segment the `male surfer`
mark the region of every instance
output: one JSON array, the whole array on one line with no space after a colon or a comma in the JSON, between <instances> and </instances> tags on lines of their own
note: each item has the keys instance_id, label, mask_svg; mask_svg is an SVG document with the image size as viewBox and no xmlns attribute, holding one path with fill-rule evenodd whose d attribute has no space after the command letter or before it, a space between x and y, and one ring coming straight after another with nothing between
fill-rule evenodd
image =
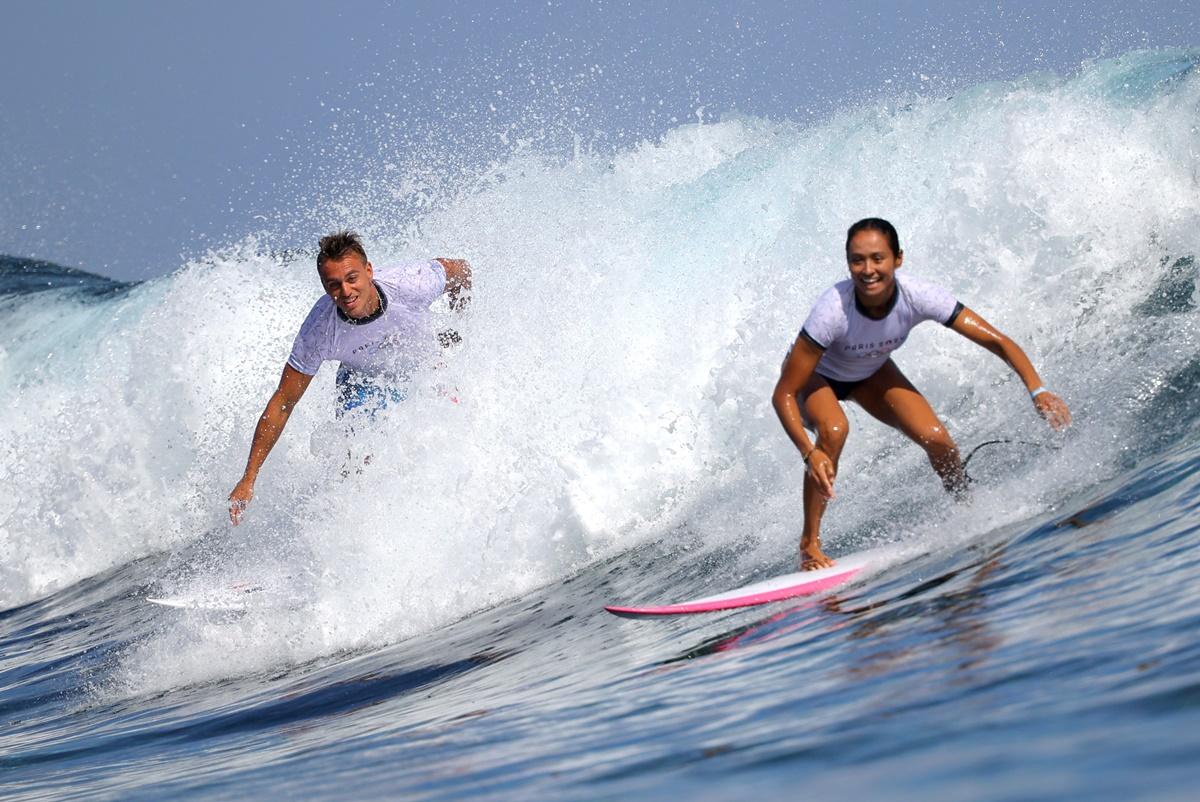
<instances>
[{"instance_id":1,"label":"male surfer","mask_svg":"<svg viewBox=\"0 0 1200 802\"><path fill-rule=\"evenodd\" d=\"M833 566L833 561L821 552L819 537L821 518L833 491L838 462L850 427L839 401L852 400L880 421L902 432L922 447L947 490L959 496L966 492L966 480L956 445L928 403L891 360L891 353L903 344L910 330L922 321L935 320L1000 357L1019 375L1037 411L1057 431L1070 424L1070 412L1062 399L1046 389L1023 349L939 286L916 278L895 276L904 259L895 228L885 220L870 217L853 224L847 233L846 256L851 276L825 291L817 300L784 362L772 401L780 420L807 465L803 491L804 520L800 545L800 568L807 570ZM818 434L815 446L804 429L808 427Z\"/></svg>"},{"instance_id":2,"label":"male surfer","mask_svg":"<svg viewBox=\"0 0 1200 802\"><path fill-rule=\"evenodd\" d=\"M340 361L337 379L339 404L338 416L351 411L368 417L390 402L402 401L410 374L428 357L436 341L429 307L436 298L447 294L451 309L460 310L468 303L471 286L471 268L465 260L443 258L402 264L375 272L356 233L343 230L320 239L317 268L325 294L315 304L298 332L279 383L255 428L245 472L229 496L231 521L236 526L253 495L254 483L263 464L283 430L290 415L324 360ZM438 335L444 342L458 338L452 331Z\"/></svg>"}]
</instances>

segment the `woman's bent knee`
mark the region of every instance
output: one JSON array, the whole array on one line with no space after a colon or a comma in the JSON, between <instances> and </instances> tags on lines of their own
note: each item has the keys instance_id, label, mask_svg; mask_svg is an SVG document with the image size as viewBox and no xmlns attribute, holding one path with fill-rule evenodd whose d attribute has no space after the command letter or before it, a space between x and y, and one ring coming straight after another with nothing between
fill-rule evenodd
<instances>
[{"instance_id":1,"label":"woman's bent knee","mask_svg":"<svg viewBox=\"0 0 1200 802\"><path fill-rule=\"evenodd\" d=\"M817 424L818 445L824 444L840 449L844 444L849 432L849 421L843 416L838 419L821 421Z\"/></svg>"}]
</instances>

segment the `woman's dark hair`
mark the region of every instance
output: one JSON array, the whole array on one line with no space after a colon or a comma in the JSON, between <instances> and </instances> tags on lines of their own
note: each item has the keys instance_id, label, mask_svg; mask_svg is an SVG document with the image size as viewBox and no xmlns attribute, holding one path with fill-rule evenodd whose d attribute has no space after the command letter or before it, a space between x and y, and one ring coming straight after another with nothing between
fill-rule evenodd
<instances>
[{"instance_id":1,"label":"woman's dark hair","mask_svg":"<svg viewBox=\"0 0 1200 802\"><path fill-rule=\"evenodd\" d=\"M891 223L881 218L865 218L855 223L848 229L846 243L846 250L848 254L851 240L857 233L868 230L877 231L885 235L894 255L900 256L901 252L897 231Z\"/></svg>"}]
</instances>

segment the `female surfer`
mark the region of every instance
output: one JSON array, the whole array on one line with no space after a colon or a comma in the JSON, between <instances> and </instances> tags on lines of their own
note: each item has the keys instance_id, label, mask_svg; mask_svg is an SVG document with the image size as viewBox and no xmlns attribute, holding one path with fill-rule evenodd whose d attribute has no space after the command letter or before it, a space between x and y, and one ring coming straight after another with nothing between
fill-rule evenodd
<instances>
[{"instance_id":1,"label":"female surfer","mask_svg":"<svg viewBox=\"0 0 1200 802\"><path fill-rule=\"evenodd\" d=\"M939 286L917 278L896 276L904 258L895 228L885 220L870 217L853 224L848 231L845 251L851 277L832 286L818 298L785 361L773 395L773 405L788 435L799 450L807 466L803 491L804 520L800 546L800 568L808 570L832 566L834 562L820 550L819 527L827 502L833 498L838 461L850 429L840 401L852 400L879 420L903 433L923 448L946 489L958 497L966 492L966 480L957 446L922 394L910 383L890 357L917 324L933 319L1002 358L1022 380L1038 412L1057 431L1070 425L1070 412L1062 399L1044 387L1036 370L1020 347ZM811 442L805 427L816 431L816 443Z\"/></svg>"}]
</instances>

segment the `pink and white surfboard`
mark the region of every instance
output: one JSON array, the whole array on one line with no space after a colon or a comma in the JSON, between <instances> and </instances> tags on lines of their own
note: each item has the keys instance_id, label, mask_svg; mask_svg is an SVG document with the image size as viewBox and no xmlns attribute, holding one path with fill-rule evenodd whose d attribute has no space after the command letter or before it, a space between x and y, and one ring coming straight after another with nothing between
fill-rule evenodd
<instances>
[{"instance_id":1,"label":"pink and white surfboard","mask_svg":"<svg viewBox=\"0 0 1200 802\"><path fill-rule=\"evenodd\" d=\"M857 574L879 560L880 554L877 550L838 558L833 567L811 571L794 572L758 582L720 594L668 605L638 607L606 606L605 610L615 615L630 618L669 616L720 611L758 605L821 592L847 582Z\"/></svg>"}]
</instances>

